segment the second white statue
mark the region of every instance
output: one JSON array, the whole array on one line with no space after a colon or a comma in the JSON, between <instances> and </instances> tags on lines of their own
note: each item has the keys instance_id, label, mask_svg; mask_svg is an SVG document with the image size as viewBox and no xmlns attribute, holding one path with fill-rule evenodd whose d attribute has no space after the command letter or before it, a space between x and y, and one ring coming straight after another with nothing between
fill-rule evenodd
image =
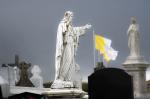
<instances>
[{"instance_id":1,"label":"second white statue","mask_svg":"<svg viewBox=\"0 0 150 99\"><path fill-rule=\"evenodd\" d=\"M85 26L77 27L73 27L72 22L73 16L73 12L69 11L66 11L64 15L64 17L59 24L57 32L56 50L55 59L55 79L51 87L51 88L55 89L68 88L76 88L81 89L82 85L81 79L82 80L80 73L80 69L79 65L75 62L75 58L77 49L79 42L79 37L84 34L85 34L85 30L91 28L91 25L87 24Z\"/></svg>"}]
</instances>

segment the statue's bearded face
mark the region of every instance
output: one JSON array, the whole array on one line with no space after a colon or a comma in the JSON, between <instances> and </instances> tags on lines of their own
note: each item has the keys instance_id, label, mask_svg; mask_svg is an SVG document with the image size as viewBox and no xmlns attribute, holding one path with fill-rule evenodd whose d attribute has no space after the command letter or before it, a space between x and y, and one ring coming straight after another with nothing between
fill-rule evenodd
<instances>
[{"instance_id":1,"label":"statue's bearded face","mask_svg":"<svg viewBox=\"0 0 150 99\"><path fill-rule=\"evenodd\" d=\"M69 17L69 21L71 22L73 18L73 14L72 13Z\"/></svg>"},{"instance_id":2,"label":"statue's bearded face","mask_svg":"<svg viewBox=\"0 0 150 99\"><path fill-rule=\"evenodd\" d=\"M65 20L66 18L68 22L71 23L73 18L73 12L69 11L68 10L65 14Z\"/></svg>"}]
</instances>

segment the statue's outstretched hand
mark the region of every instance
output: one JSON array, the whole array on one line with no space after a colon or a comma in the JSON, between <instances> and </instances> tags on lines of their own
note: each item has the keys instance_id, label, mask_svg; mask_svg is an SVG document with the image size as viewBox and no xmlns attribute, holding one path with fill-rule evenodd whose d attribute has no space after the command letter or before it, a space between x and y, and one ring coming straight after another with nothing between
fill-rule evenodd
<instances>
[{"instance_id":1,"label":"statue's outstretched hand","mask_svg":"<svg viewBox=\"0 0 150 99\"><path fill-rule=\"evenodd\" d=\"M84 29L90 29L92 26L93 25L87 24L84 26Z\"/></svg>"}]
</instances>

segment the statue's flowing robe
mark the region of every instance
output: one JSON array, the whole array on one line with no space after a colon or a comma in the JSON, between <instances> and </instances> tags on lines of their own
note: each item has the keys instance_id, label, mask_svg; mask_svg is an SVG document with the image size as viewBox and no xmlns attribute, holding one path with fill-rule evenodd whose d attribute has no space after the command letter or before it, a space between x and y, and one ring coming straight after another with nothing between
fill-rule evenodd
<instances>
[{"instance_id":1,"label":"statue's flowing robe","mask_svg":"<svg viewBox=\"0 0 150 99\"><path fill-rule=\"evenodd\" d=\"M139 56L140 55L140 51L139 40L139 25L137 24L131 24L129 27L128 32L127 30L128 38L128 45L130 49L130 56L134 56L132 57Z\"/></svg>"},{"instance_id":2,"label":"statue's flowing robe","mask_svg":"<svg viewBox=\"0 0 150 99\"><path fill-rule=\"evenodd\" d=\"M74 82L74 78L76 70L76 66L78 66L75 61L75 55L78 45L79 41L79 37L85 33L85 29L82 27L73 27L70 25L66 27L66 23L63 21L62 20L58 27L57 38L56 50L55 63L56 71L55 76L55 80L68 81ZM54 82L55 84L55 81Z\"/></svg>"},{"instance_id":3,"label":"statue's flowing robe","mask_svg":"<svg viewBox=\"0 0 150 99\"><path fill-rule=\"evenodd\" d=\"M61 21L58 27L57 34L56 48L55 61L55 81L58 77L60 67L60 63L63 51L63 35L66 31L66 23L63 21Z\"/></svg>"},{"instance_id":4,"label":"statue's flowing robe","mask_svg":"<svg viewBox=\"0 0 150 99\"><path fill-rule=\"evenodd\" d=\"M74 73L76 69L75 55L76 53L79 41L79 36L83 34L84 32L84 30L80 27L74 27L70 26L69 25L68 30L64 36L63 37L63 41L64 39L63 43L64 47L63 45L63 51L61 60L60 64L61 64L59 71L59 79L66 81L71 81L74 75Z\"/></svg>"}]
</instances>

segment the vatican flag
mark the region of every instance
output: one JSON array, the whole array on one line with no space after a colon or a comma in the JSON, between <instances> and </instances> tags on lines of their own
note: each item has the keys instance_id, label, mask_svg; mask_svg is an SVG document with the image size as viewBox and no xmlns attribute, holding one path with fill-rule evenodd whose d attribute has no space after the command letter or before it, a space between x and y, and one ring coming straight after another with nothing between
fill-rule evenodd
<instances>
[{"instance_id":1,"label":"vatican flag","mask_svg":"<svg viewBox=\"0 0 150 99\"><path fill-rule=\"evenodd\" d=\"M106 60L108 62L111 60L116 60L117 54L118 56L118 51L114 50L112 47L108 47L107 49L106 47L106 51L103 55L105 61Z\"/></svg>"},{"instance_id":2,"label":"vatican flag","mask_svg":"<svg viewBox=\"0 0 150 99\"><path fill-rule=\"evenodd\" d=\"M111 40L107 38L105 38L99 35L95 35L95 48L100 51L101 54L104 54L105 52L105 48L106 46L109 47L111 46Z\"/></svg>"},{"instance_id":3,"label":"vatican flag","mask_svg":"<svg viewBox=\"0 0 150 99\"><path fill-rule=\"evenodd\" d=\"M99 35L95 35L95 46L96 50L97 50L101 53L99 54L103 54L103 57L105 61L109 62L111 60L115 60L118 54L118 51L114 50L111 46L111 42L113 42L109 39Z\"/></svg>"}]
</instances>

